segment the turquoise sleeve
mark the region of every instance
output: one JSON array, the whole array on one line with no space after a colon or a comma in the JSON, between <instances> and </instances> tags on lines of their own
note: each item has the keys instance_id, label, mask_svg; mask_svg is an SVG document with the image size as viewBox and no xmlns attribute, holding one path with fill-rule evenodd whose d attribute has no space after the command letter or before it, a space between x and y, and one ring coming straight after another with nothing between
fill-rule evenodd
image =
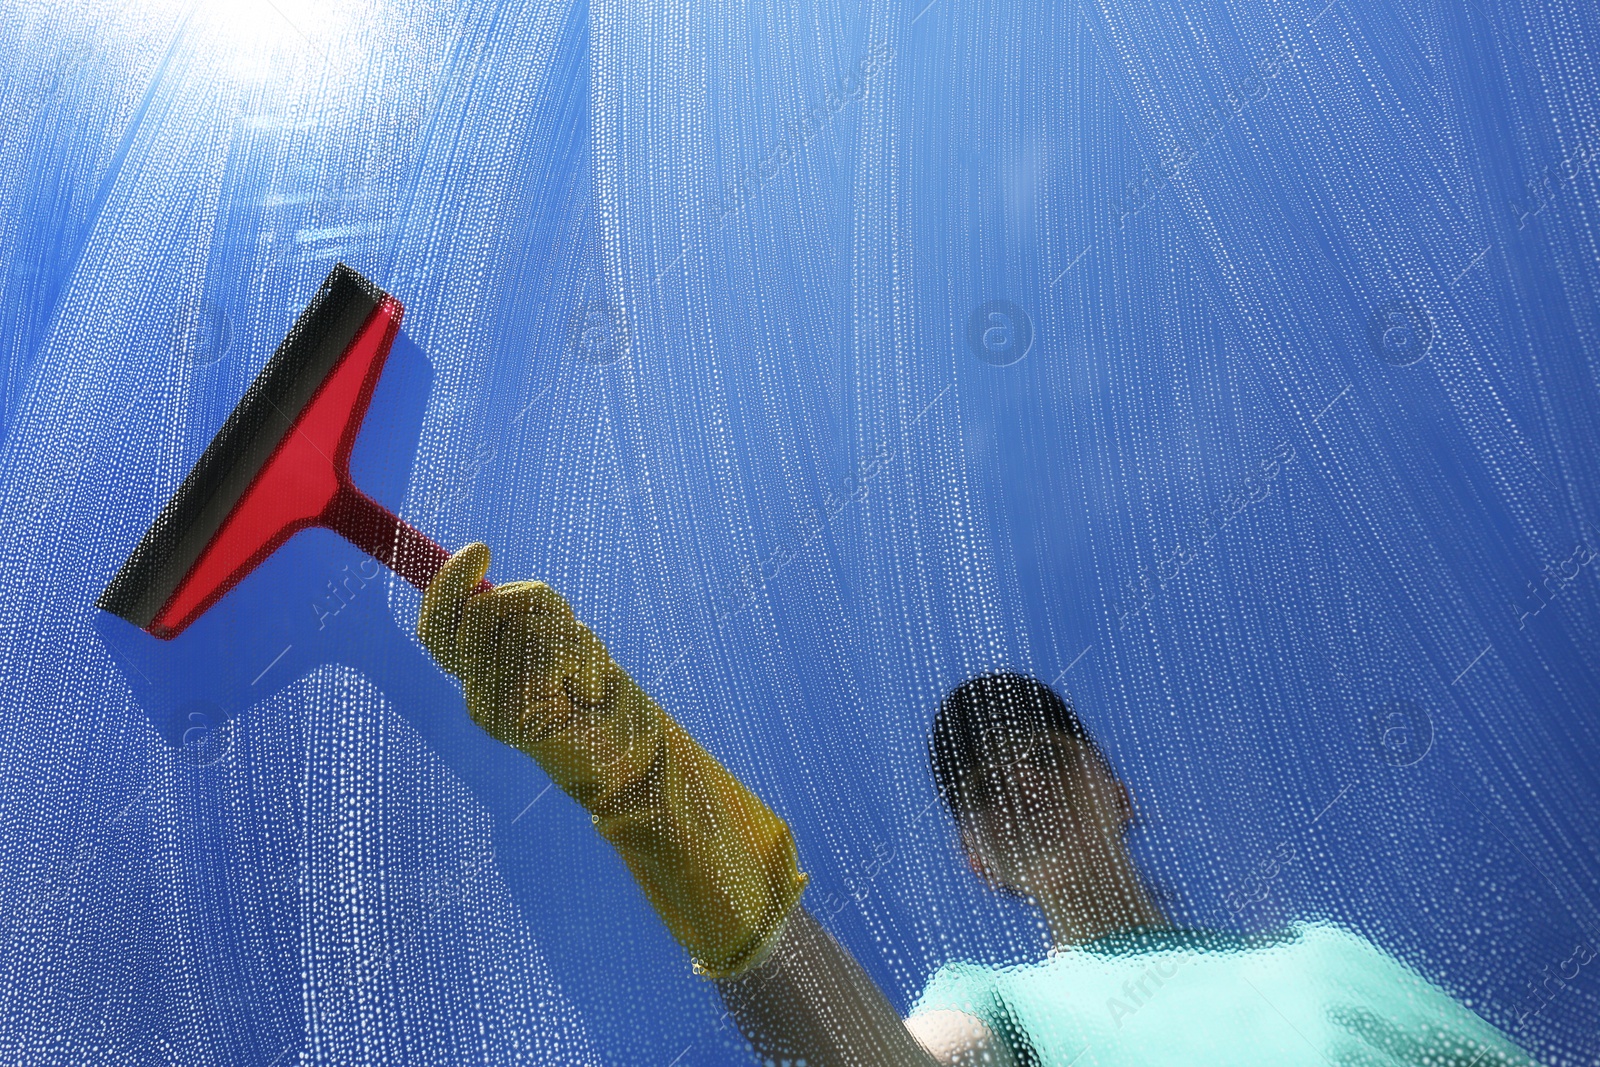
<instances>
[{"instance_id":1,"label":"turquoise sleeve","mask_svg":"<svg viewBox=\"0 0 1600 1067\"><path fill-rule=\"evenodd\" d=\"M1345 997L1332 997L1325 1014L1338 1030L1361 1043L1364 1052L1379 1052L1388 1062L1435 1067L1527 1067L1535 1062L1501 1032L1414 969L1354 935L1325 928L1322 944L1326 973L1345 989Z\"/></svg>"},{"instance_id":2,"label":"turquoise sleeve","mask_svg":"<svg viewBox=\"0 0 1600 1067\"><path fill-rule=\"evenodd\" d=\"M930 979L910 1011L912 1015L939 1010L955 1010L977 1017L994 1029L998 1007L993 970L980 964L954 960L941 966Z\"/></svg>"},{"instance_id":3,"label":"turquoise sleeve","mask_svg":"<svg viewBox=\"0 0 1600 1067\"><path fill-rule=\"evenodd\" d=\"M956 1010L979 1019L1011 1053L1016 1062L1024 1067L1032 1067L1040 1062L1031 1038L1006 1000L996 977L1004 971L971 962L957 961L943 965L928 982L923 992L912 1007L910 1015L940 1010Z\"/></svg>"}]
</instances>

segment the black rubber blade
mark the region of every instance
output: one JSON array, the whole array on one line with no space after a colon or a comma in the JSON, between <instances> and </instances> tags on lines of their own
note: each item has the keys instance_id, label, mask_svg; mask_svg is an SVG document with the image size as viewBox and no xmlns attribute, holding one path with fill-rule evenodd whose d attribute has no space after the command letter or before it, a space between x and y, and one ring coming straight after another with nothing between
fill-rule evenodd
<instances>
[{"instance_id":1,"label":"black rubber blade","mask_svg":"<svg viewBox=\"0 0 1600 1067\"><path fill-rule=\"evenodd\" d=\"M146 630L219 530L307 404L384 297L384 292L342 262L333 268L311 301L112 581L97 599L98 606Z\"/></svg>"}]
</instances>

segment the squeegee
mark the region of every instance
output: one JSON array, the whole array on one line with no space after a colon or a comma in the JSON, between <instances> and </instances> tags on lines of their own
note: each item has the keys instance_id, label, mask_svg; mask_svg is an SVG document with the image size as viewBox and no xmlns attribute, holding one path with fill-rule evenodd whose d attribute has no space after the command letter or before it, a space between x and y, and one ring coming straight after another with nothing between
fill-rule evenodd
<instances>
[{"instance_id":1,"label":"squeegee","mask_svg":"<svg viewBox=\"0 0 1600 1067\"><path fill-rule=\"evenodd\" d=\"M96 604L161 639L174 638L300 530L318 526L334 531L423 590L449 557L449 552L353 485L349 469L351 452L403 316L403 304L341 263L332 271Z\"/></svg>"}]
</instances>

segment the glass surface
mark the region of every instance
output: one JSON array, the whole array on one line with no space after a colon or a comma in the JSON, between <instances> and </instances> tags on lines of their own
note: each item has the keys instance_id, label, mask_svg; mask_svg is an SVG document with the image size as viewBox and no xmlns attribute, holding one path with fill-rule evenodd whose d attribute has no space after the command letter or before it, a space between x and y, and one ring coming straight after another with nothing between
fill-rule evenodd
<instances>
[{"instance_id":1,"label":"glass surface","mask_svg":"<svg viewBox=\"0 0 1600 1067\"><path fill-rule=\"evenodd\" d=\"M1128 844L1161 913L1182 926L1250 940L1328 929L1552 1066L1600 1058L1600 415L1600 8L1574 0L1377 0L826 3L75 0L0 7L0 530L0 1060L34 1063L593 1063L690 1067L754 1062L739 1031L587 816L534 762L484 735L415 637L418 593L325 530L298 534L176 642L156 643L93 604L335 263L348 263L406 304L405 324L353 459L356 483L444 545L490 544L493 582L539 577L559 589L632 677L791 826L810 885L802 901L904 1013L953 965L1002 976L1055 959L1043 913L975 875L929 769L929 731L942 698L968 677L1017 670L1066 696L1132 801ZM1376 1049L1388 1038L1347 1011L1345 1031Z\"/></svg>"}]
</instances>

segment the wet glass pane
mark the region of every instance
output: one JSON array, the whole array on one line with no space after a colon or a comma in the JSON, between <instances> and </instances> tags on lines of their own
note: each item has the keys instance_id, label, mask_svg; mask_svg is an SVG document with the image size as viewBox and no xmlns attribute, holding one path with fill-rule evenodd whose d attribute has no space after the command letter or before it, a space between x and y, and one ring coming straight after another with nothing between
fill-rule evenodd
<instances>
[{"instance_id":1,"label":"wet glass pane","mask_svg":"<svg viewBox=\"0 0 1600 1067\"><path fill-rule=\"evenodd\" d=\"M0 8L0 511L6 536L0 605L0 1060L23 1063L897 1064L971 1061L1065 1064L1582 1064L1600 1058L1600 515L1598 18L1590 5L1543 0L823 3L77 0ZM487 594L458 560L422 599L444 556L476 541L490 554Z\"/></svg>"}]
</instances>

